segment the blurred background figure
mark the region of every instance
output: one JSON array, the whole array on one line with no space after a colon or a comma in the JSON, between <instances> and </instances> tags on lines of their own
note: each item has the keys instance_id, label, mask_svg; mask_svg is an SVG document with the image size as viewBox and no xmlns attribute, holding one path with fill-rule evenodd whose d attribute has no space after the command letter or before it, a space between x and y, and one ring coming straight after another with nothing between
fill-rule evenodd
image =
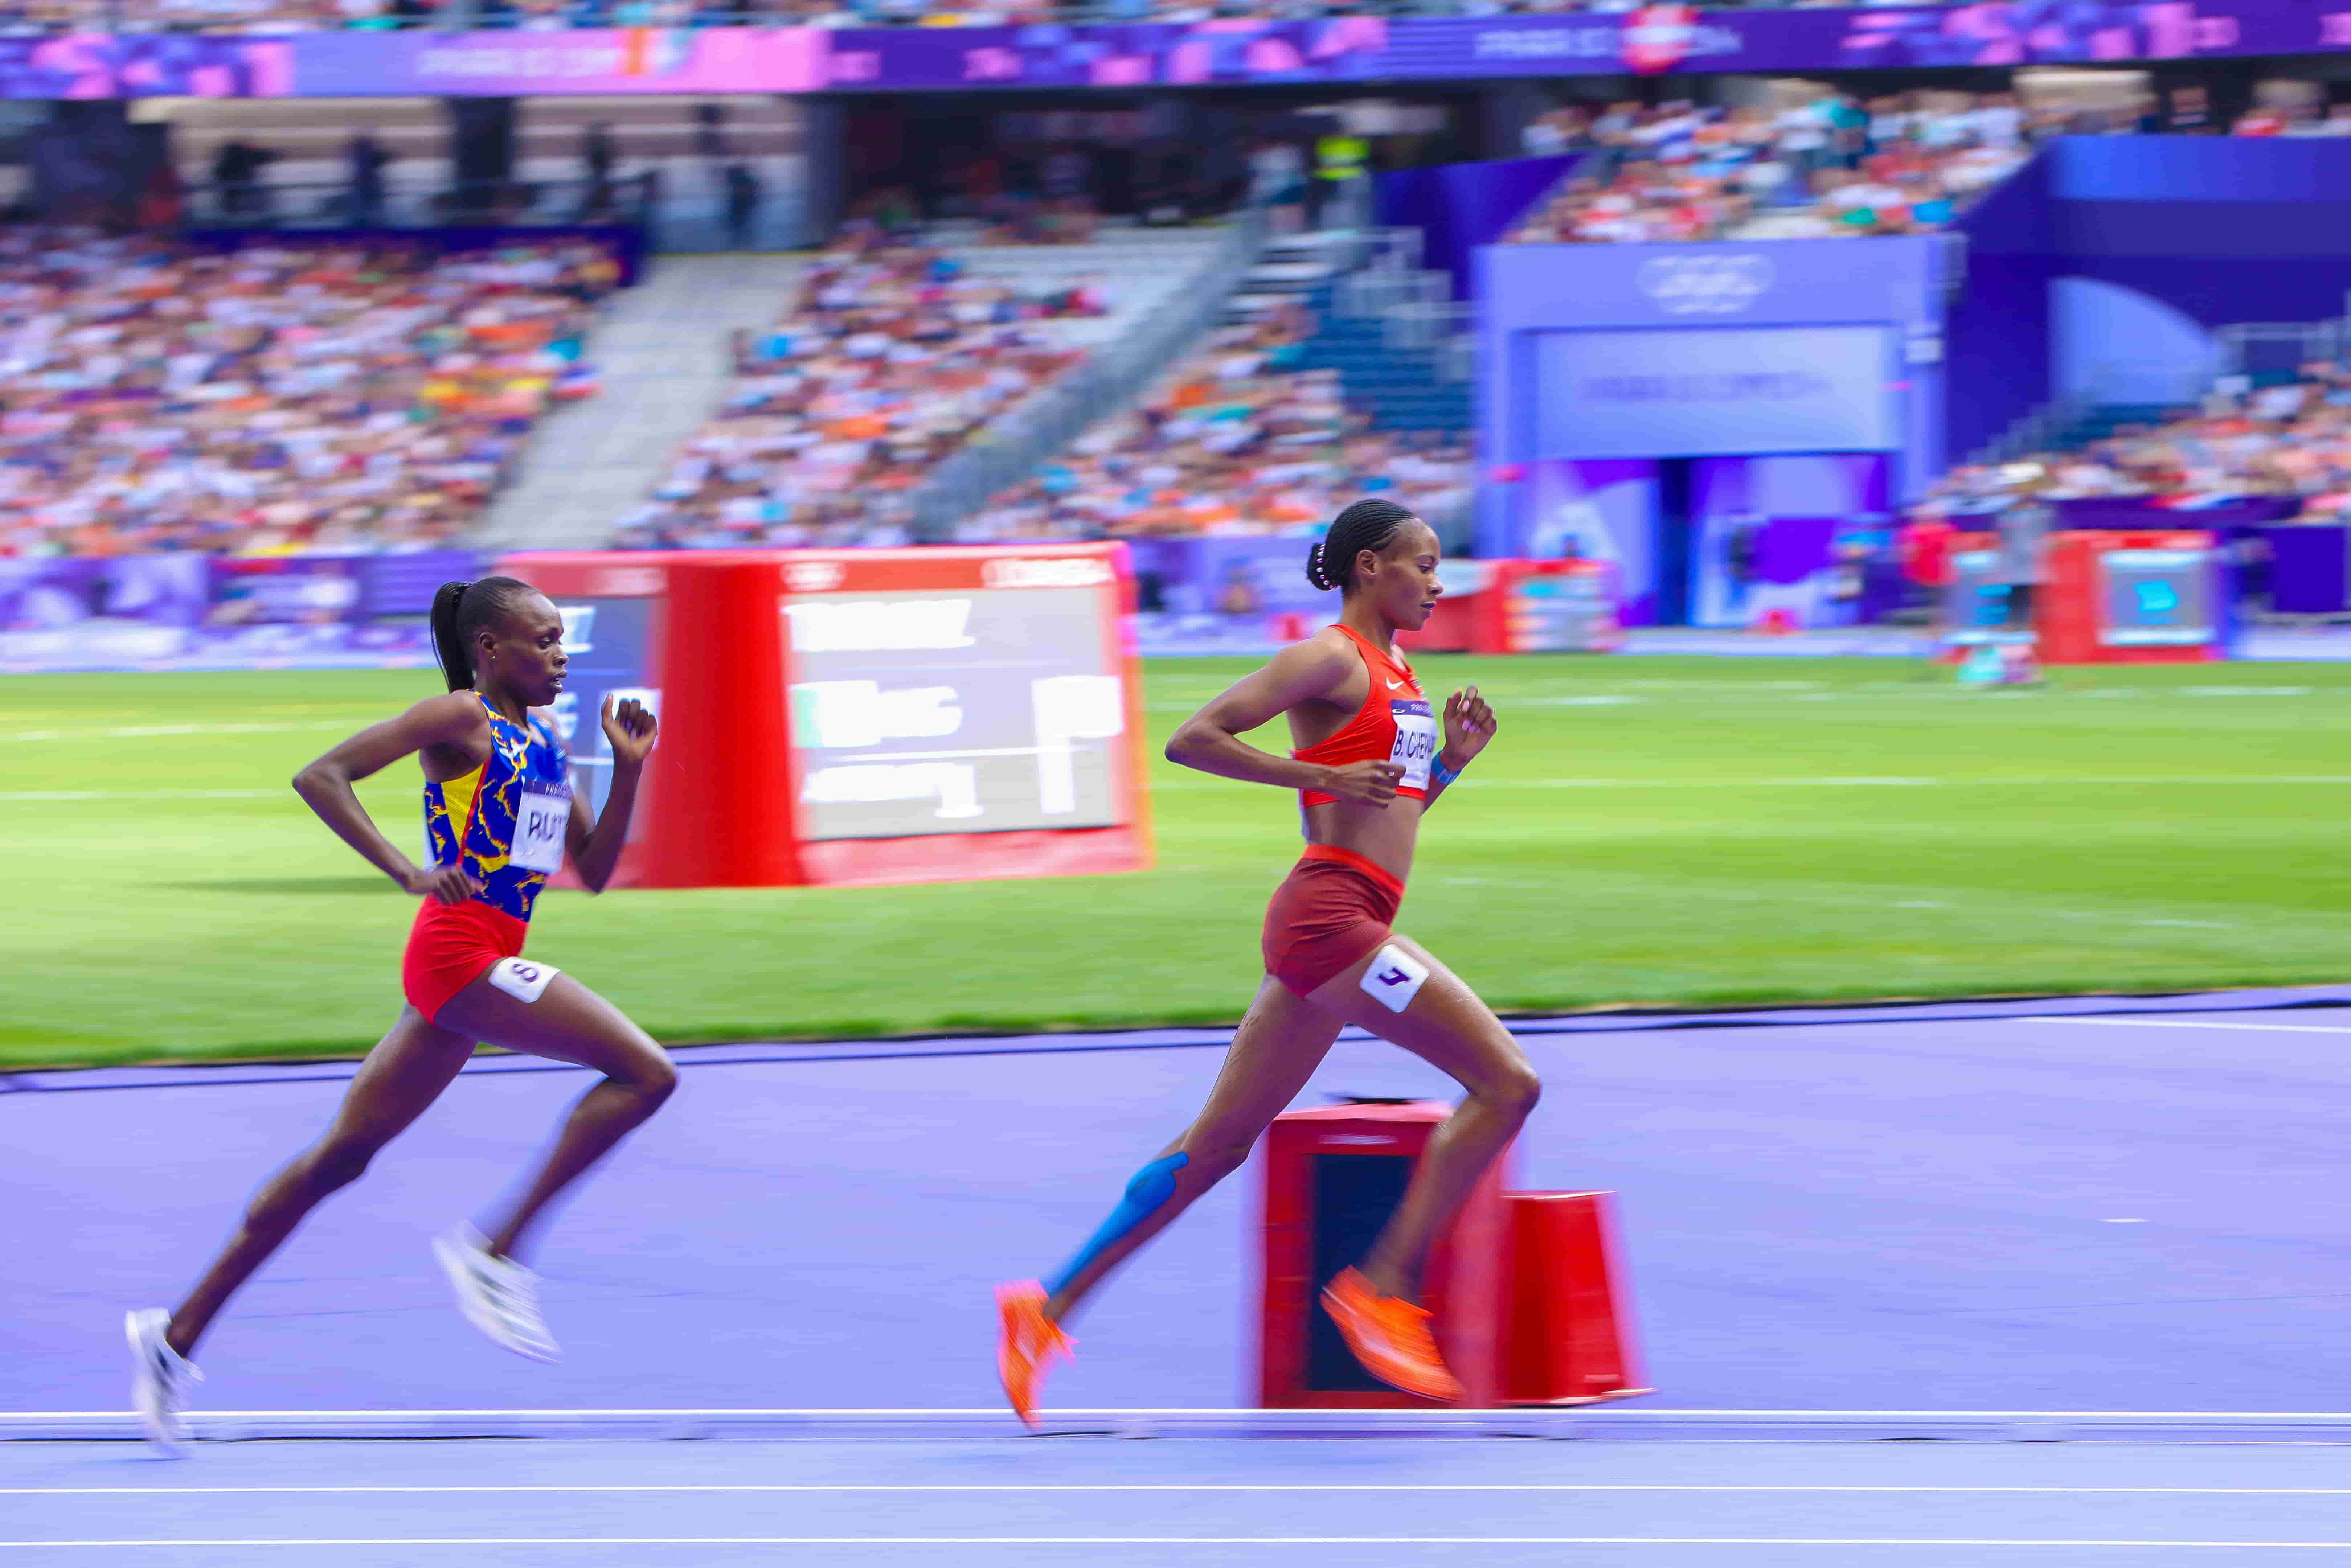
<instances>
[{"instance_id":1,"label":"blurred background figure","mask_svg":"<svg viewBox=\"0 0 2351 1568\"><path fill-rule=\"evenodd\" d=\"M384 171L391 159L371 131L363 129L354 134L347 150L350 214L355 226L371 227L383 221L387 190Z\"/></svg>"}]
</instances>

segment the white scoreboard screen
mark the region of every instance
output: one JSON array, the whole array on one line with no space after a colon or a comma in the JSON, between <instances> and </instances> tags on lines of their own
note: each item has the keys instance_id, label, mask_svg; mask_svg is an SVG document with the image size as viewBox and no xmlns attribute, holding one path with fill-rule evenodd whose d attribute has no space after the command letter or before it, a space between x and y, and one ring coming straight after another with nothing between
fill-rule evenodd
<instances>
[{"instance_id":1,"label":"white scoreboard screen","mask_svg":"<svg viewBox=\"0 0 2351 1568\"><path fill-rule=\"evenodd\" d=\"M1101 586L935 588L785 595L780 605L788 653L790 740L800 836L816 841L1111 826L1123 820L1128 690L1104 625ZM1097 561L1066 563L1100 570Z\"/></svg>"},{"instance_id":2,"label":"white scoreboard screen","mask_svg":"<svg viewBox=\"0 0 2351 1568\"><path fill-rule=\"evenodd\" d=\"M612 762L594 715L606 695L657 703L662 727L616 886L837 886L1127 873L1151 864L1149 801L1142 767L1140 681L1132 632L1133 580L1122 543L789 551L553 552L507 557L499 565L546 591L565 614L574 685L552 712L585 790L601 804Z\"/></svg>"}]
</instances>

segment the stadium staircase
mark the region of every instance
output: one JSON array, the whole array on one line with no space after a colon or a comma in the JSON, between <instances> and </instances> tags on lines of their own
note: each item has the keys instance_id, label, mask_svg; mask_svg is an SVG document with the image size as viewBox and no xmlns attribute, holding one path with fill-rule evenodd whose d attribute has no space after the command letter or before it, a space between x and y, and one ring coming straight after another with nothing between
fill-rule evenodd
<instances>
[{"instance_id":1,"label":"stadium staircase","mask_svg":"<svg viewBox=\"0 0 2351 1568\"><path fill-rule=\"evenodd\" d=\"M1409 228L1299 234L1274 239L1233 300L1228 314L1243 318L1277 302L1302 303L1316 317L1318 330L1304 343L1297 369L1336 371L1349 403L1369 412L1375 430L1463 432L1472 429L1473 415L1463 309L1452 302L1449 277L1418 266L1423 236Z\"/></svg>"},{"instance_id":2,"label":"stadium staircase","mask_svg":"<svg viewBox=\"0 0 2351 1568\"><path fill-rule=\"evenodd\" d=\"M1123 222L1105 223L1087 245L1043 246L986 246L946 225L932 231L932 238L961 261L972 276L1032 282L1091 277L1107 284L1113 309L1107 317L1034 324L1057 347L1086 350L1085 362L1001 416L939 465L912 495L916 538L934 541L952 538L956 524L983 507L991 497L1021 479L1102 415L1125 406L1215 322L1263 244L1261 217L1245 213L1229 222L1201 227L1151 229Z\"/></svg>"},{"instance_id":3,"label":"stadium staircase","mask_svg":"<svg viewBox=\"0 0 2351 1568\"><path fill-rule=\"evenodd\" d=\"M1325 285L1309 301L1321 325L1304 345L1300 369L1337 371L1348 402L1371 412L1373 428L1384 431L1468 431L1474 423L1468 382L1446 380L1438 361L1442 350L1435 346L1414 348L1391 346L1391 331L1381 319L1343 315L1335 307L1335 285Z\"/></svg>"},{"instance_id":4,"label":"stadium staircase","mask_svg":"<svg viewBox=\"0 0 2351 1568\"><path fill-rule=\"evenodd\" d=\"M734 381L727 346L733 329L768 327L806 261L786 254L668 257L658 260L642 283L624 293L591 336L586 353L602 382L598 394L551 414L527 446L513 480L492 504L472 542L488 549L603 548L626 512L644 502L683 444L718 409Z\"/></svg>"}]
</instances>

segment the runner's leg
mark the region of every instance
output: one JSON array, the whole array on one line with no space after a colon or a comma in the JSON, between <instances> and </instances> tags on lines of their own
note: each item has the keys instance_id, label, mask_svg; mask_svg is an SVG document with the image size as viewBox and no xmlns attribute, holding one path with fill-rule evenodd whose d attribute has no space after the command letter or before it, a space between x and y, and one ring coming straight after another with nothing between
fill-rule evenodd
<instances>
[{"instance_id":1,"label":"runner's leg","mask_svg":"<svg viewBox=\"0 0 2351 1568\"><path fill-rule=\"evenodd\" d=\"M440 1094L472 1054L472 1038L435 1028L413 1007L406 1007L391 1030L369 1054L352 1081L326 1134L270 1178L255 1197L238 1230L172 1315L165 1340L177 1354L187 1357L226 1302L323 1198L360 1176L376 1153L412 1124Z\"/></svg>"},{"instance_id":2,"label":"runner's leg","mask_svg":"<svg viewBox=\"0 0 2351 1568\"><path fill-rule=\"evenodd\" d=\"M1468 1092L1455 1113L1430 1140L1392 1218L1357 1268L1379 1294L1417 1302L1422 1272L1436 1239L1491 1164L1517 1134L1540 1097L1541 1082L1515 1039L1468 987L1417 943L1399 935L1389 944L1426 967L1428 975L1402 1012L1392 1011L1363 988L1364 978L1387 949L1373 953L1317 989L1311 1000L1322 1012L1385 1038L1451 1075Z\"/></svg>"},{"instance_id":3,"label":"runner's leg","mask_svg":"<svg viewBox=\"0 0 2351 1568\"><path fill-rule=\"evenodd\" d=\"M1193 1124L1160 1154L1161 1161L1180 1154L1184 1160L1173 1171L1173 1190L1126 1225L1099 1232L1051 1286L1044 1314L1057 1323L1071 1312L1111 1271L1166 1227L1195 1200L1244 1164L1259 1135L1295 1097L1327 1054L1342 1026L1339 1018L1296 996L1269 975L1237 1030L1211 1093ZM1116 1227L1126 1206L1112 1218Z\"/></svg>"},{"instance_id":4,"label":"runner's leg","mask_svg":"<svg viewBox=\"0 0 2351 1568\"><path fill-rule=\"evenodd\" d=\"M535 1001L526 1002L496 988L486 976L474 980L444 1006L439 1016L442 1025L502 1048L589 1067L605 1075L575 1103L548 1155L509 1212L486 1235L491 1256L511 1259L527 1239L548 1204L656 1111L676 1087L676 1071L661 1046L611 1004L565 973L557 972Z\"/></svg>"}]
</instances>

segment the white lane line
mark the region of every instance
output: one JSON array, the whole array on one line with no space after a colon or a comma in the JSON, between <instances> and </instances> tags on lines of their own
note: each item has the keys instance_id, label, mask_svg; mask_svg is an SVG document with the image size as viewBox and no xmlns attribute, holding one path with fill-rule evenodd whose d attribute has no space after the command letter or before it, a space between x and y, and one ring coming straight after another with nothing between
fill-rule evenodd
<instances>
[{"instance_id":1,"label":"white lane line","mask_svg":"<svg viewBox=\"0 0 2351 1568\"><path fill-rule=\"evenodd\" d=\"M2187 1029L2327 1034L2351 1034L2351 1026L2328 1026L2145 1018L2035 1016L2012 1020L2022 1023L2116 1027Z\"/></svg>"},{"instance_id":2,"label":"white lane line","mask_svg":"<svg viewBox=\"0 0 2351 1568\"><path fill-rule=\"evenodd\" d=\"M1927 1546L1988 1548L2137 1548L2263 1550L2351 1549L2351 1538L2331 1541L2273 1541L2061 1538L1886 1538L1453 1536L1273 1537L1254 1535L1221 1537L1144 1536L1121 1537L910 1536L826 1537L558 1537L104 1539L100 1540L0 1540L0 1548L200 1548L401 1546L820 1545L1215 1545L1225 1546L1363 1545L1394 1547L1424 1544L1467 1545L1502 1544L1720 1546L1790 1545L1871 1547Z\"/></svg>"},{"instance_id":3,"label":"white lane line","mask_svg":"<svg viewBox=\"0 0 2351 1568\"><path fill-rule=\"evenodd\" d=\"M999 1486L964 1486L960 1483L804 1483L798 1481L744 1481L740 1483L534 1483L518 1486L0 1486L0 1498L214 1498L218 1495L375 1495L379 1493L1881 1493L1948 1495L2018 1495L2022 1498L2351 1498L2351 1486L1813 1486L1809 1483L1758 1483L1754 1486L1715 1486L1662 1481L1402 1481L1395 1483L1322 1483L1319 1481L1148 1481L1144 1483L1003 1483Z\"/></svg>"}]
</instances>

